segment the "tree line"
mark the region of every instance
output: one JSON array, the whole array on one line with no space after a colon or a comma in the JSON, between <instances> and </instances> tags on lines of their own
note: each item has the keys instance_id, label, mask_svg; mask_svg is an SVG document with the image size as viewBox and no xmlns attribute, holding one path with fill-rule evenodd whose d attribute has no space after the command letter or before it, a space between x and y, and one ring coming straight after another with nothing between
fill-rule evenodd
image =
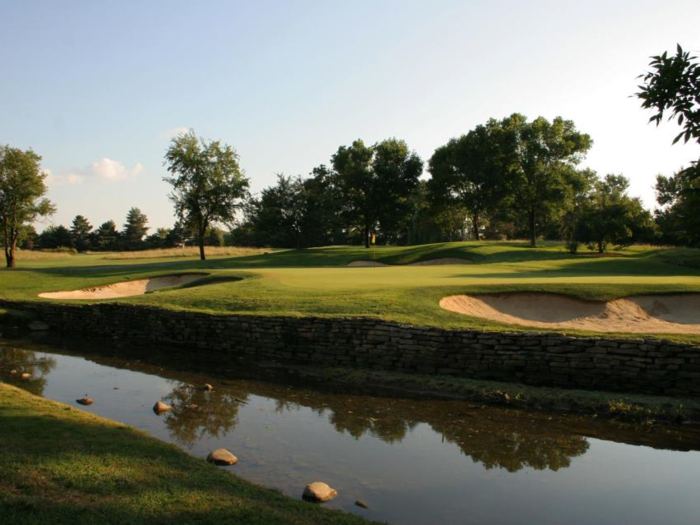
<instances>
[{"instance_id":1,"label":"tree line","mask_svg":"<svg viewBox=\"0 0 700 525\"><path fill-rule=\"evenodd\" d=\"M600 175L579 165L594 143L589 135L578 130L572 121L558 117L550 121L542 117L530 120L518 112L500 120L492 119L439 147L425 163L404 141L392 137L369 146L361 140L339 147L326 164L318 165L307 177L279 175L275 184L252 196L249 191L250 182L241 169L237 153L230 145L198 138L192 130L173 139L164 157L177 222L172 229L160 229L148 236L147 218L138 208L131 209L121 231L109 220L94 230L85 217L76 216L71 227L55 226L36 236L30 224L55 210L45 196L46 188L36 152L0 146L0 221L7 265L14 265L14 249L19 246L45 248L67 246L80 250L129 250L197 244L203 260L206 244L223 244L300 248L333 244L415 244L438 241L527 238L534 247L540 239L563 239L572 253L582 245L603 253L609 244L624 245L635 242L666 243L700 246L700 166L697 162L669 177L658 175L656 186L658 207L653 214L628 193L629 180L621 174ZM637 94L644 108L655 110L650 120L658 124L666 114L684 129L675 140L700 142L700 64L679 46L675 55L654 56Z\"/></svg>"}]
</instances>

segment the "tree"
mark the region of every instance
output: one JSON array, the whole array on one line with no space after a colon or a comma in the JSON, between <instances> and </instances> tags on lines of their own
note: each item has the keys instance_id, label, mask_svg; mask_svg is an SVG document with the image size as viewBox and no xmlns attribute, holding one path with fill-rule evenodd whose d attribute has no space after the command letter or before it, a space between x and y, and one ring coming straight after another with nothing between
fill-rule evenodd
<instances>
[{"instance_id":1,"label":"tree","mask_svg":"<svg viewBox=\"0 0 700 525\"><path fill-rule=\"evenodd\" d=\"M667 113L669 121L675 120L682 127L682 131L674 138L674 144L682 138L686 143L692 139L700 144L700 64L696 62L697 58L684 51L681 46L677 45L675 56L669 56L666 51L661 55L652 57L650 64L652 70L643 75L643 84L639 86L640 91L635 95L642 100L642 108L655 110L649 120L658 126ZM658 176L656 185L657 199L662 208L657 213L657 221L664 231L665 238L673 238L675 241L700 246L700 161L696 161L670 178Z\"/></svg>"},{"instance_id":2,"label":"tree","mask_svg":"<svg viewBox=\"0 0 700 525\"><path fill-rule=\"evenodd\" d=\"M232 147L217 141L206 141L197 137L192 129L186 134L182 134L172 140L171 144L165 155L165 164L171 176L163 179L174 187L170 197L174 204L176 213L185 226L197 235L201 260L205 260L205 235L209 226L216 223L232 225L236 217L236 212L241 206L242 199L246 197L249 184L239 165L239 157Z\"/></svg>"},{"instance_id":3,"label":"tree","mask_svg":"<svg viewBox=\"0 0 700 525\"><path fill-rule=\"evenodd\" d=\"M51 226L47 228L38 236L37 243L40 249L72 248L72 238L70 230L62 225L57 226Z\"/></svg>"},{"instance_id":4,"label":"tree","mask_svg":"<svg viewBox=\"0 0 700 525\"><path fill-rule=\"evenodd\" d=\"M578 239L588 244L590 249L596 249L602 254L610 243L621 246L629 245L638 240L648 240L654 228L652 216L642 205L638 198L632 198L627 195L629 180L621 175L607 175L604 179L596 181L593 191L588 202L585 206L578 227Z\"/></svg>"},{"instance_id":5,"label":"tree","mask_svg":"<svg viewBox=\"0 0 700 525\"><path fill-rule=\"evenodd\" d=\"M47 191L44 180L46 176L41 172L40 165L41 157L31 150L24 151L8 146L0 146L0 226L2 232L7 268L16 267L15 252L22 233L28 224L40 217L53 213L55 209L48 199L43 198Z\"/></svg>"},{"instance_id":6,"label":"tree","mask_svg":"<svg viewBox=\"0 0 700 525\"><path fill-rule=\"evenodd\" d=\"M115 222L110 219L98 227L93 234L93 248L104 251L113 251L119 248L121 235L117 230Z\"/></svg>"},{"instance_id":7,"label":"tree","mask_svg":"<svg viewBox=\"0 0 700 525\"><path fill-rule=\"evenodd\" d=\"M529 123L523 115L515 114L503 120L501 124L507 136L504 146L508 175L515 206L522 210L526 216L531 244L536 247L538 226L547 221L561 216L565 209L563 205L572 194L572 177L576 177L575 167L593 144L589 135L578 132L573 122L557 117L551 123L542 116Z\"/></svg>"},{"instance_id":8,"label":"tree","mask_svg":"<svg viewBox=\"0 0 700 525\"><path fill-rule=\"evenodd\" d=\"M695 191L694 181L685 169L669 177L658 175L655 188L657 202L660 206L655 212L656 221L660 228L662 235L662 242L700 247L700 192Z\"/></svg>"},{"instance_id":9,"label":"tree","mask_svg":"<svg viewBox=\"0 0 700 525\"><path fill-rule=\"evenodd\" d=\"M485 125L478 126L466 135L452 139L445 145L438 148L429 161L430 180L428 184L430 199L436 207L452 209L459 205L466 209L471 219L475 240L480 240L482 228L482 220L486 214L495 210L503 201L507 193L504 178L507 168L503 161L504 153L503 134L498 121L492 120Z\"/></svg>"},{"instance_id":10,"label":"tree","mask_svg":"<svg viewBox=\"0 0 700 525\"><path fill-rule=\"evenodd\" d=\"M72 243L73 247L80 252L87 251L90 247L91 241L91 237L90 233L92 229L92 226L87 219L81 215L77 215L72 222L71 233Z\"/></svg>"},{"instance_id":11,"label":"tree","mask_svg":"<svg viewBox=\"0 0 700 525\"><path fill-rule=\"evenodd\" d=\"M134 207L129 210L126 218L121 239L125 250L137 250L143 246L143 239L149 229L146 225L148 222L148 217L138 208Z\"/></svg>"},{"instance_id":12,"label":"tree","mask_svg":"<svg viewBox=\"0 0 700 525\"><path fill-rule=\"evenodd\" d=\"M168 237L170 233L170 229L166 228L158 228L155 232L147 237L144 242L148 249L160 249L168 247Z\"/></svg>"},{"instance_id":13,"label":"tree","mask_svg":"<svg viewBox=\"0 0 700 525\"><path fill-rule=\"evenodd\" d=\"M386 238L396 238L401 229L407 229L410 219L410 197L417 187L423 167L422 161L418 155L410 151L406 143L396 139L389 139L368 148L361 140L355 140L351 146L341 146L332 158L332 165L337 175L338 185L346 204L345 212L350 222L362 231L365 247L370 248L370 231L379 228Z\"/></svg>"}]
</instances>

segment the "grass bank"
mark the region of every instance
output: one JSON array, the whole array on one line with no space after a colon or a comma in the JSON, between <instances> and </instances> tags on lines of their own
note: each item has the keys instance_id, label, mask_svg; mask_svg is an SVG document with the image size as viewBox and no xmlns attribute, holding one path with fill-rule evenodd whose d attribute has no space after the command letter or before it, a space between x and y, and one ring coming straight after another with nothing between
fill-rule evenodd
<instances>
[{"instance_id":1,"label":"grass bank","mask_svg":"<svg viewBox=\"0 0 700 525\"><path fill-rule=\"evenodd\" d=\"M249 483L132 428L38 397L6 384L0 384L0 517L2 523L42 524L164 524L168 523L199 524L360 524L369 522L351 514L326 509L287 497L278 492Z\"/></svg>"},{"instance_id":2,"label":"grass bank","mask_svg":"<svg viewBox=\"0 0 700 525\"><path fill-rule=\"evenodd\" d=\"M54 260L28 260L12 271L0 270L0 298L14 301L39 300L38 293L71 290L181 271L205 271L213 277L237 277L239 281L220 282L209 286L164 290L118 301L171 309L215 313L300 316L352 317L367 316L403 323L454 329L466 328L525 331L527 327L515 327L447 311L439 307L439 300L446 295L478 293L527 292L556 293L591 301L607 300L639 294L700 292L700 250L635 246L599 256L593 253L568 254L560 243L546 243L536 249L520 242L462 242L403 247L380 247L370 250L353 246L338 246L237 256L215 256L206 261L155 253L149 258L115 260L104 254L80 255ZM412 263L441 258L466 259L470 264L439 266L406 266ZM365 268L347 267L352 261L374 259L390 266ZM699 336L674 335L673 340L700 342ZM565 330L573 334L587 334L581 331Z\"/></svg>"}]
</instances>

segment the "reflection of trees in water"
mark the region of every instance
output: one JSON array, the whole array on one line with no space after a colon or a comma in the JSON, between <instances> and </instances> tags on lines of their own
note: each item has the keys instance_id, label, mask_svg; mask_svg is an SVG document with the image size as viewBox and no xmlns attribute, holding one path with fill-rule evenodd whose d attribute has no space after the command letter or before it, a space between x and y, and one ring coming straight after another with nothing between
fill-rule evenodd
<instances>
[{"instance_id":1,"label":"reflection of trees in water","mask_svg":"<svg viewBox=\"0 0 700 525\"><path fill-rule=\"evenodd\" d=\"M517 417L512 420L480 419L476 415L475 420L462 423L438 421L430 422L434 429L442 434L446 440L456 444L468 456L475 462L480 463L487 469L500 468L515 472L527 467L539 470L549 469L555 471L570 466L572 458L585 454L590 446L585 437L573 434L559 428L542 428L546 422L529 420L525 417Z\"/></svg>"},{"instance_id":2,"label":"reflection of trees in water","mask_svg":"<svg viewBox=\"0 0 700 525\"><path fill-rule=\"evenodd\" d=\"M218 437L231 431L237 423L238 412L242 399L248 394L236 395L229 391L221 390L206 391L189 385L183 385L175 388L169 395L164 398L174 409L166 414L165 423L169 430L172 437L185 446L190 446L206 435L213 437Z\"/></svg>"},{"instance_id":3,"label":"reflection of trees in water","mask_svg":"<svg viewBox=\"0 0 700 525\"><path fill-rule=\"evenodd\" d=\"M590 447L586 437L572 433L566 426L550 423L545 415L490 407L483 409L465 403L418 401L357 396L348 396L307 392L293 395L293 401L282 388L275 391L263 387L263 392L256 391L256 395L275 396L277 411L296 410L300 406L306 406L320 414L327 414L329 421L338 432L346 432L357 439L366 434L377 437L388 443L400 442L420 423L427 423L447 442L456 444L463 453L488 469L501 468L513 472L526 468L558 470L569 467L573 458L583 455Z\"/></svg>"},{"instance_id":4,"label":"reflection of trees in water","mask_svg":"<svg viewBox=\"0 0 700 525\"><path fill-rule=\"evenodd\" d=\"M47 382L45 377L56 365L56 361L53 357L43 356L39 357L36 352L28 350L14 348L2 347L0 350L0 379L8 383L13 384L26 390L33 394L42 396ZM31 379L21 379L22 373L27 373L31 374ZM13 369L18 372L14 375L10 373Z\"/></svg>"}]
</instances>

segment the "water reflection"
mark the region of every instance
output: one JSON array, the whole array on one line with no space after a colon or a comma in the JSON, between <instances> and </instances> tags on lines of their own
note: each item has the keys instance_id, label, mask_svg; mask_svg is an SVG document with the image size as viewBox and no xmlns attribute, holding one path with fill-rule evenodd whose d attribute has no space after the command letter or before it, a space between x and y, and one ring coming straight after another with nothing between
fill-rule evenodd
<instances>
[{"instance_id":1,"label":"water reflection","mask_svg":"<svg viewBox=\"0 0 700 525\"><path fill-rule=\"evenodd\" d=\"M700 454L675 452L700 449L700 433L696 427L644 427L553 413L528 412L464 402L399 399L312 388L287 374L263 381L270 373L242 364L222 375L198 373L190 370L218 370L217 364L187 362L179 355L135 349L104 356L111 349L100 346L100 356L85 348L45 346L16 342L0 350L0 378L47 397L69 403L87 392L96 404L82 409L136 426L165 441L173 442L202 458L215 448L226 447L242 459L233 469L237 474L297 498L307 482L322 478L341 492L330 506L397 523L523 523L686 523L700 512L693 495L700 478ZM174 407L171 412L158 417L150 409L159 398ZM355 499L371 501L370 510L357 509ZM21 372L31 373L30 380L20 380ZM214 385L212 392L202 388L206 382ZM148 354L150 363L138 361ZM172 370L172 364L189 370Z\"/></svg>"},{"instance_id":2,"label":"water reflection","mask_svg":"<svg viewBox=\"0 0 700 525\"><path fill-rule=\"evenodd\" d=\"M36 395L43 395L47 380L46 377L56 365L56 360L49 356L44 355L39 357L36 352L8 347L0 347L0 380L8 383L15 384ZM23 378L23 374L29 374L30 378Z\"/></svg>"},{"instance_id":3,"label":"water reflection","mask_svg":"<svg viewBox=\"0 0 700 525\"><path fill-rule=\"evenodd\" d=\"M167 413L165 417L165 423L172 437L183 446L191 447L195 442L206 437L219 437L232 432L237 423L238 414L240 405L245 402L245 392L235 396L232 392L225 390L217 390L207 391L200 387L189 384L184 384L174 388L171 393L164 397L165 401L173 407L172 411Z\"/></svg>"}]
</instances>

